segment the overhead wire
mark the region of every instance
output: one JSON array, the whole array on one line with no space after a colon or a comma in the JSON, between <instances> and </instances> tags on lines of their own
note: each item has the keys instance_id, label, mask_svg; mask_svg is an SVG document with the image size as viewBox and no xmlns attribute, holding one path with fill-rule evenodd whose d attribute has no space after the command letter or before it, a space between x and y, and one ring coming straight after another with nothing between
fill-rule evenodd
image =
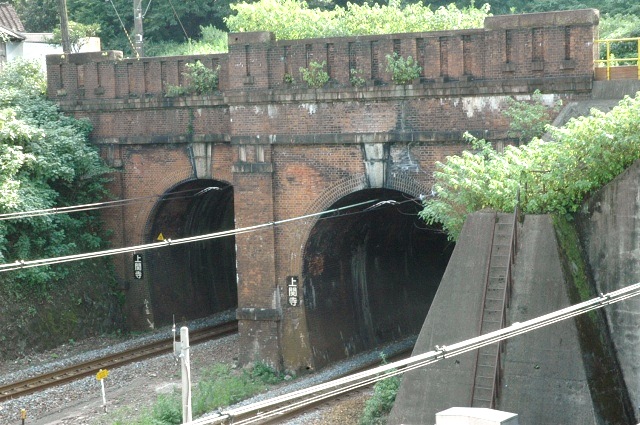
<instances>
[{"instance_id":1,"label":"overhead wire","mask_svg":"<svg viewBox=\"0 0 640 425\"><path fill-rule=\"evenodd\" d=\"M132 50L135 54L137 59L141 58L140 57L139 54L136 49L122 20L113 1L114 0L109 0L116 14L118 19L120 22L124 32L131 46Z\"/></svg>"},{"instance_id":2,"label":"overhead wire","mask_svg":"<svg viewBox=\"0 0 640 425\"><path fill-rule=\"evenodd\" d=\"M0 221L7 220L28 218L38 216L51 215L86 211L124 206L135 203L146 201L163 197L162 201L167 201L181 199L198 196L205 193L210 190L223 190L229 186L223 188L215 187L209 187L202 189L191 189L173 192L166 195L156 195L150 196L129 198L117 200L63 207L55 207L46 209L32 210L17 212L0 214ZM187 196L173 196L191 192L199 191L194 194Z\"/></svg>"},{"instance_id":3,"label":"overhead wire","mask_svg":"<svg viewBox=\"0 0 640 425\"><path fill-rule=\"evenodd\" d=\"M32 260L20 260L10 263L0 264L0 273L10 271L69 262L114 255L118 254L156 249L168 246L185 244L224 237L242 234L259 230L270 227L274 227L288 223L338 212L372 203L379 200L374 199L324 211L256 225L247 227L182 238L172 240L167 238L164 241L92 252L44 259Z\"/></svg>"},{"instance_id":4,"label":"overhead wire","mask_svg":"<svg viewBox=\"0 0 640 425\"><path fill-rule=\"evenodd\" d=\"M175 9L173 5L172 0L169 0L169 3L177 20L180 25L187 40L189 40L190 39Z\"/></svg>"},{"instance_id":5,"label":"overhead wire","mask_svg":"<svg viewBox=\"0 0 640 425\"><path fill-rule=\"evenodd\" d=\"M382 365L367 371L361 372L245 406L218 411L215 416L206 417L187 423L191 425L210 425L222 423L231 419L236 425L253 423L281 415L297 408L369 385L375 382L432 364L441 360L450 358L559 322L640 295L640 282L599 296L590 300L522 322L517 322L505 328L447 346L435 346L435 350L412 356L406 359ZM254 415L244 419L234 419L252 414Z\"/></svg>"}]
</instances>

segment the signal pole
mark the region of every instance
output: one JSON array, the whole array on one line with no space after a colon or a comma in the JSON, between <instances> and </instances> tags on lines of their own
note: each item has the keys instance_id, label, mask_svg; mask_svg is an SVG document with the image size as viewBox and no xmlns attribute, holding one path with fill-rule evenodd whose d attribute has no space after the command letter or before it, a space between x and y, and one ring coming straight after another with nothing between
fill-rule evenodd
<instances>
[{"instance_id":1,"label":"signal pole","mask_svg":"<svg viewBox=\"0 0 640 425\"><path fill-rule=\"evenodd\" d=\"M144 56L143 26L142 7L142 0L133 0L134 10L134 46L136 51L136 55L138 58Z\"/></svg>"},{"instance_id":2,"label":"signal pole","mask_svg":"<svg viewBox=\"0 0 640 425\"><path fill-rule=\"evenodd\" d=\"M59 0L59 13L60 17L61 33L62 45L64 54L69 54L71 51L70 39L69 34L69 29L67 9L66 0Z\"/></svg>"}]
</instances>

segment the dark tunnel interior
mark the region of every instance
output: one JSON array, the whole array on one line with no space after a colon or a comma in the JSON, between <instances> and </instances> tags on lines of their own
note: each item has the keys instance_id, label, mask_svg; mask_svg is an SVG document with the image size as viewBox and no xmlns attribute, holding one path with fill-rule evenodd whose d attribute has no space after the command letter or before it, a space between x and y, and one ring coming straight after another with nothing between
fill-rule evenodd
<instances>
[{"instance_id":1,"label":"dark tunnel interior","mask_svg":"<svg viewBox=\"0 0 640 425\"><path fill-rule=\"evenodd\" d=\"M406 194L386 189L371 189L357 192L342 199L327 210L375 199L377 201L360 207L322 216L311 231L304 253L303 278L305 306L315 366L319 367L380 345L419 333L453 250L453 245L440 229L428 226L416 215L423 207ZM376 208L370 208L382 201Z\"/></svg>"},{"instance_id":2,"label":"dark tunnel interior","mask_svg":"<svg viewBox=\"0 0 640 425\"><path fill-rule=\"evenodd\" d=\"M235 240L234 235L179 245L149 251L151 301L156 325L171 324L175 316L175 321L190 320L207 316L218 312L237 307ZM152 241L156 241L161 233L164 238L176 239L234 229L233 187L228 184L212 180L195 180L175 188L166 194L158 204L149 237Z\"/></svg>"}]
</instances>

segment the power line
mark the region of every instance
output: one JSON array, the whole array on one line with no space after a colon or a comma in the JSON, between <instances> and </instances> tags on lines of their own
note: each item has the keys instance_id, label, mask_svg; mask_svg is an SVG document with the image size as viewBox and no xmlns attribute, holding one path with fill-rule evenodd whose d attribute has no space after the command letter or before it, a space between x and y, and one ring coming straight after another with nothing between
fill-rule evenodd
<instances>
[{"instance_id":1,"label":"power line","mask_svg":"<svg viewBox=\"0 0 640 425\"><path fill-rule=\"evenodd\" d=\"M223 188L215 187L207 187L203 189L192 189L173 192L167 195L157 195L124 199L87 204L63 207L55 207L46 209L0 214L0 221L15 219L21 219L39 216L78 212L117 207L125 206L131 204L159 198L164 196L163 201L175 200L198 196L212 190L222 190L230 186ZM172 196L191 192L199 191L194 194L187 196Z\"/></svg>"},{"instance_id":2,"label":"power line","mask_svg":"<svg viewBox=\"0 0 640 425\"><path fill-rule=\"evenodd\" d=\"M394 376L481 348L576 316L640 295L640 282L602 295L590 300L523 322L517 322L505 328L447 346L435 346L435 350L420 354L395 362L380 366L370 370L334 380L263 401L240 407L218 412L218 416L202 418L188 423L192 425L208 425L219 424L238 417L253 415L246 419L234 420L234 424L248 424L279 416L297 408L369 385L381 380Z\"/></svg>"},{"instance_id":3,"label":"power line","mask_svg":"<svg viewBox=\"0 0 640 425\"><path fill-rule=\"evenodd\" d=\"M157 242L88 253L70 255L45 259L33 260L19 260L15 262L6 264L0 264L0 273L3 272L56 264L64 263L125 253L142 251L161 248L168 246L185 244L235 235L247 233L292 222L342 211L379 201L375 199L333 209L282 220L236 229L176 239L174 240L166 239L162 242Z\"/></svg>"}]
</instances>

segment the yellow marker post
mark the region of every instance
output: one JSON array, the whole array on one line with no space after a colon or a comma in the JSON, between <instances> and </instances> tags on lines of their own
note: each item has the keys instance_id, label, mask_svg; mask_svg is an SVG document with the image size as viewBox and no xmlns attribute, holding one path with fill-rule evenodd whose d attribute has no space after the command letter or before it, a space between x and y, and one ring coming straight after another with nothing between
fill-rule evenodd
<instances>
[{"instance_id":1,"label":"yellow marker post","mask_svg":"<svg viewBox=\"0 0 640 425\"><path fill-rule=\"evenodd\" d=\"M104 412L106 413L107 411L106 394L105 395L104 379L108 377L109 373L109 371L105 369L100 369L98 373L96 374L96 378L101 384L101 388L103 403Z\"/></svg>"},{"instance_id":2,"label":"yellow marker post","mask_svg":"<svg viewBox=\"0 0 640 425\"><path fill-rule=\"evenodd\" d=\"M25 424L25 421L27 416L26 409L22 408L24 409L21 409L20 413L22 424L23 425Z\"/></svg>"}]
</instances>

